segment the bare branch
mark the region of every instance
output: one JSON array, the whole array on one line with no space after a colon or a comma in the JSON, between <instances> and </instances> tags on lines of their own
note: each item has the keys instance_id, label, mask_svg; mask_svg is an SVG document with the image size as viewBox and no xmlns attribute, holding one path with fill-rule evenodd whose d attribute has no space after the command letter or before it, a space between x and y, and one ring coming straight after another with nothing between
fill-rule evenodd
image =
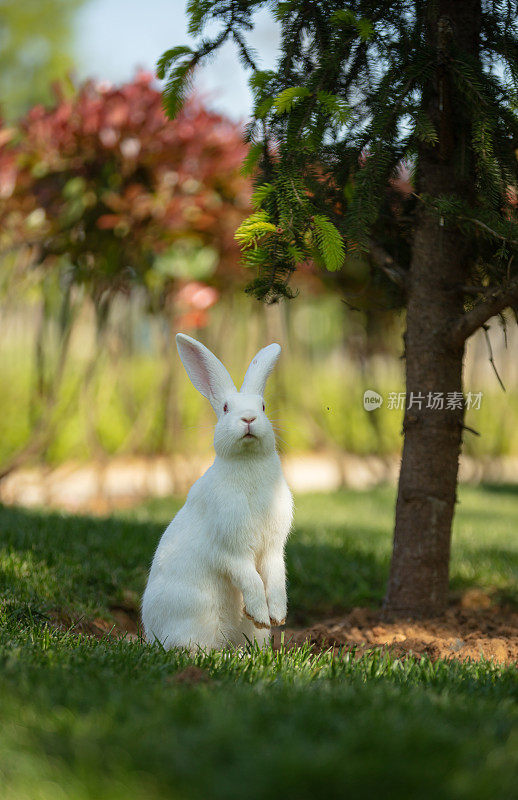
<instances>
[{"instance_id":1,"label":"bare branch","mask_svg":"<svg viewBox=\"0 0 518 800\"><path fill-rule=\"evenodd\" d=\"M375 266L382 270L389 278L393 282L403 289L406 289L407 275L406 271L396 264L393 258L377 243L371 240L369 243L369 254Z\"/></svg>"},{"instance_id":2,"label":"bare branch","mask_svg":"<svg viewBox=\"0 0 518 800\"><path fill-rule=\"evenodd\" d=\"M462 315L456 322L453 327L452 334L452 343L456 346L460 346L472 335L480 328L484 326L490 318L499 314L508 307L518 304L518 278L499 289L491 290L485 293L484 300Z\"/></svg>"},{"instance_id":3,"label":"bare branch","mask_svg":"<svg viewBox=\"0 0 518 800\"><path fill-rule=\"evenodd\" d=\"M507 237L490 228L487 224L482 221L472 217L468 217L459 215L458 219L473 223L486 231L496 238L509 244L514 246L518 246L518 241Z\"/></svg>"},{"instance_id":4,"label":"bare branch","mask_svg":"<svg viewBox=\"0 0 518 800\"><path fill-rule=\"evenodd\" d=\"M497 370L493 355L493 353L488 331L489 331L489 325L483 325L482 327L485 336L488 349L488 354L491 365L499 383L501 387L504 392L506 391L505 387Z\"/></svg>"},{"instance_id":5,"label":"bare branch","mask_svg":"<svg viewBox=\"0 0 518 800\"><path fill-rule=\"evenodd\" d=\"M481 436L480 432L477 431L471 427L463 424L462 427L462 429L467 431L479 437Z\"/></svg>"}]
</instances>

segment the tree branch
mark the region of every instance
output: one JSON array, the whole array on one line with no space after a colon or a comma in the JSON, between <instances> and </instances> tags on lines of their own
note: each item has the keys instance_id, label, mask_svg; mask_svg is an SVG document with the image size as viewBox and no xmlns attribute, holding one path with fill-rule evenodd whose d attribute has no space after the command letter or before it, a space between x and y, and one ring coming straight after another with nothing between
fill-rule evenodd
<instances>
[{"instance_id":1,"label":"tree branch","mask_svg":"<svg viewBox=\"0 0 518 800\"><path fill-rule=\"evenodd\" d=\"M494 237L509 244L514 246L518 246L518 241L509 238L501 234L491 228L485 223L477 218L458 215L458 219L465 221L470 222L480 227L485 230L489 233Z\"/></svg>"},{"instance_id":2,"label":"tree branch","mask_svg":"<svg viewBox=\"0 0 518 800\"><path fill-rule=\"evenodd\" d=\"M488 332L491 327L487 325L483 325L482 328L486 339L486 343L488 348L488 355L490 363L497 379L501 387L504 392L507 391L498 372L494 359L491 343Z\"/></svg>"},{"instance_id":3,"label":"tree branch","mask_svg":"<svg viewBox=\"0 0 518 800\"><path fill-rule=\"evenodd\" d=\"M463 314L456 322L453 327L452 334L452 343L456 346L460 346L492 317L498 315L506 308L518 303L518 279L515 279L500 289L491 290L485 293L485 299L469 311Z\"/></svg>"},{"instance_id":4,"label":"tree branch","mask_svg":"<svg viewBox=\"0 0 518 800\"><path fill-rule=\"evenodd\" d=\"M370 257L374 265L383 271L389 278L393 282L403 289L406 289L407 277L407 272L397 265L392 257L377 243L370 239L368 244Z\"/></svg>"}]
</instances>

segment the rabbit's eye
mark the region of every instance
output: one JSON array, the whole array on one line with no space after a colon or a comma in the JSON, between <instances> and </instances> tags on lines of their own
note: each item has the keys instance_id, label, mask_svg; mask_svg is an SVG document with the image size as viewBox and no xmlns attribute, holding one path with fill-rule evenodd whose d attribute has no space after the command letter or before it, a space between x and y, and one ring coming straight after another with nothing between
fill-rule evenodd
<instances>
[{"instance_id":1,"label":"rabbit's eye","mask_svg":"<svg viewBox=\"0 0 518 800\"><path fill-rule=\"evenodd\" d=\"M265 410L265 405L263 402L262 407L263 413Z\"/></svg>"},{"instance_id":2,"label":"rabbit's eye","mask_svg":"<svg viewBox=\"0 0 518 800\"><path fill-rule=\"evenodd\" d=\"M225 403L223 409L223 410L225 414L228 413L228 403Z\"/></svg>"}]
</instances>

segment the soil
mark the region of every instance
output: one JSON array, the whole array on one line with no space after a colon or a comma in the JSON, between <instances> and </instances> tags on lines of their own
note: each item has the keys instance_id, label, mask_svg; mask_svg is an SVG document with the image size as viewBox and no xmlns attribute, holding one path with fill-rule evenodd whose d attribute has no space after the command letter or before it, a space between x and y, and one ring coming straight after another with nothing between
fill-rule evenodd
<instances>
[{"instance_id":1,"label":"soil","mask_svg":"<svg viewBox=\"0 0 518 800\"><path fill-rule=\"evenodd\" d=\"M380 609L353 608L347 615L317 622L308 628L277 628L273 630L274 648L280 648L282 633L285 646L290 649L309 642L316 653L333 648L338 653L353 650L358 655L375 649L386 651L401 659L410 655L427 657L433 660L441 659L466 661L491 660L498 664L518 665L518 611L501 606L492 605L489 596L478 590L469 590L443 616L417 620L408 618L386 619ZM128 603L126 607L114 606L110 609L114 622L102 618L88 619L84 618L74 619L71 615L60 612L52 615L52 623L58 628L101 638L108 637L119 638L123 636L135 641L141 638L138 612ZM186 681L193 681L190 673Z\"/></svg>"},{"instance_id":2,"label":"soil","mask_svg":"<svg viewBox=\"0 0 518 800\"><path fill-rule=\"evenodd\" d=\"M403 658L411 654L436 659L468 661L489 660L502 664L518 664L518 612L501 607L477 608L470 607L464 603L451 607L443 616L427 619L415 620L402 618L390 620L383 618L382 611L364 608L355 608L346 616L317 623L305 630L285 629L284 640L288 646L299 646L308 640L318 652L331 648L355 649L357 653L378 649L389 651L394 656ZM278 646L281 633L276 633L274 643Z\"/></svg>"},{"instance_id":3,"label":"soil","mask_svg":"<svg viewBox=\"0 0 518 800\"><path fill-rule=\"evenodd\" d=\"M92 618L78 617L72 613L61 610L53 611L48 615L50 625L60 630L76 634L84 634L101 639L105 637L119 638L125 637L131 640L139 640L139 624L135 615L114 606L110 611L115 621L110 621L100 617Z\"/></svg>"},{"instance_id":4,"label":"soil","mask_svg":"<svg viewBox=\"0 0 518 800\"><path fill-rule=\"evenodd\" d=\"M191 665L173 675L166 678L166 683L174 685L192 686L202 683L207 683L212 682L208 671L193 665Z\"/></svg>"}]
</instances>

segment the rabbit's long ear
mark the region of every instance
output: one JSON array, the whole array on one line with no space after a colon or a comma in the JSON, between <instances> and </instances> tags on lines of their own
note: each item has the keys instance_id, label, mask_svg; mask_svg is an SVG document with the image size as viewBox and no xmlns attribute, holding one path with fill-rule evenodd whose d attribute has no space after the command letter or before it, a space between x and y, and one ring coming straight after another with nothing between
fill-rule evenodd
<instances>
[{"instance_id":1,"label":"rabbit's long ear","mask_svg":"<svg viewBox=\"0 0 518 800\"><path fill-rule=\"evenodd\" d=\"M219 359L206 347L196 340L184 334L178 333L176 337L177 348L182 362L195 388L208 399L218 415L227 396L237 391L235 386L228 372Z\"/></svg>"},{"instance_id":2,"label":"rabbit's long ear","mask_svg":"<svg viewBox=\"0 0 518 800\"><path fill-rule=\"evenodd\" d=\"M258 394L262 396L264 392L266 381L274 366L281 352L280 344L274 343L260 350L252 360L246 372L240 392L246 394Z\"/></svg>"}]
</instances>

